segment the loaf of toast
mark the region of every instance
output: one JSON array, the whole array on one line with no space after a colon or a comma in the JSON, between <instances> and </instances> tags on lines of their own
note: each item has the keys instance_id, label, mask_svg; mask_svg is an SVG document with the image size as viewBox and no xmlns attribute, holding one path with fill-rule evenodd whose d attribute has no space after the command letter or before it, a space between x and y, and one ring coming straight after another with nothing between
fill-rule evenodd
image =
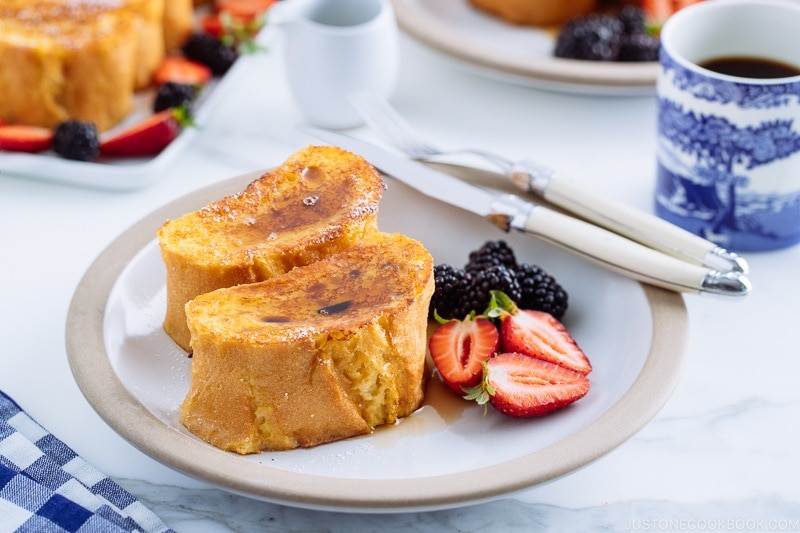
<instances>
[{"instance_id":1,"label":"loaf of toast","mask_svg":"<svg viewBox=\"0 0 800 533\"><path fill-rule=\"evenodd\" d=\"M379 232L368 235L346 250L262 282L217 290L197 297L185 306L193 350L191 387L181 407L181 422L194 434L218 448L243 454L307 447L371 432L376 426L393 423L417 409L424 395L427 312L433 288L433 259L421 243L406 236Z\"/></svg>"},{"instance_id":2,"label":"loaf of toast","mask_svg":"<svg viewBox=\"0 0 800 533\"><path fill-rule=\"evenodd\" d=\"M174 12L183 11L183 18L192 17L192 5L170 0L170 7L165 10L165 0L1 0L0 5L0 120L11 123L50 127L70 118L93 122L101 132L114 126L132 111L134 91L151 86L153 73L165 56L165 36L176 33L169 27L179 18Z\"/></svg>"},{"instance_id":3,"label":"loaf of toast","mask_svg":"<svg viewBox=\"0 0 800 533\"><path fill-rule=\"evenodd\" d=\"M262 175L241 192L212 203L201 209L165 223L158 232L159 243L166 270L167 306L164 329L184 350L190 350L190 336L184 309L185 304L197 296L219 288L262 281L297 267L310 264L350 247L366 236L377 231L377 213L384 186L381 176L362 158L339 148L326 146L311 146L296 152L278 167Z\"/></svg>"}]
</instances>

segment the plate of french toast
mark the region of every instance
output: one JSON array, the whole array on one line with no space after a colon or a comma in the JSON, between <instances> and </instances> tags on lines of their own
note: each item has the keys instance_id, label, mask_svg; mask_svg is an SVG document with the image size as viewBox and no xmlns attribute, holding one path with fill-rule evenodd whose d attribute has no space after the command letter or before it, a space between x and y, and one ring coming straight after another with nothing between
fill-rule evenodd
<instances>
[{"instance_id":1,"label":"plate of french toast","mask_svg":"<svg viewBox=\"0 0 800 533\"><path fill-rule=\"evenodd\" d=\"M458 66L483 76L537 88L564 89L572 92L592 94L649 94L654 91L658 68L658 28L670 11L653 4L674 4L669 2L602 0L579 0L567 2L556 0L393 0L398 23L405 33Z\"/></svg>"},{"instance_id":2,"label":"plate of french toast","mask_svg":"<svg viewBox=\"0 0 800 533\"><path fill-rule=\"evenodd\" d=\"M235 0L101 0L7 0L0 5L0 172L77 185L123 190L143 188L161 175L157 170L173 159L202 127L210 111L261 47L259 40L270 0L243 2Z\"/></svg>"},{"instance_id":3,"label":"plate of french toast","mask_svg":"<svg viewBox=\"0 0 800 533\"><path fill-rule=\"evenodd\" d=\"M437 202L380 173L360 156L333 146L307 146L290 155L277 166L222 181L178 199L149 214L116 239L91 265L75 292L67 318L67 354L75 380L94 410L120 435L148 455L177 470L227 490L271 502L313 509L382 512L442 509L499 498L562 476L599 458L630 438L662 408L680 377L687 330L686 308L680 295L623 278L531 237L505 233L475 216ZM477 301L478 287L490 283L488 303ZM540 281L539 289L529 291L533 277Z\"/></svg>"}]
</instances>

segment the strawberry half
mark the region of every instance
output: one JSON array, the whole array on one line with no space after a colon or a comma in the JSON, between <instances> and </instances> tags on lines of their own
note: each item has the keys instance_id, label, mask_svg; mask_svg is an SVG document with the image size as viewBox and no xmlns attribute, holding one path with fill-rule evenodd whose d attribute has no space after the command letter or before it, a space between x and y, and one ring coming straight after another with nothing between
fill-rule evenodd
<instances>
[{"instance_id":1,"label":"strawberry half","mask_svg":"<svg viewBox=\"0 0 800 533\"><path fill-rule=\"evenodd\" d=\"M190 85L196 85L201 86L207 83L212 77L212 71L208 66L193 60L179 56L166 56L157 68L153 76L153 82L157 85L161 85L167 82L172 82Z\"/></svg>"},{"instance_id":2,"label":"strawberry half","mask_svg":"<svg viewBox=\"0 0 800 533\"><path fill-rule=\"evenodd\" d=\"M451 390L460 395L465 393L465 389L479 384L482 377L483 363L496 353L499 335L496 326L485 317L468 317L463 320L451 320L444 323L437 328L429 340L429 348L431 357L442 380Z\"/></svg>"},{"instance_id":3,"label":"strawberry half","mask_svg":"<svg viewBox=\"0 0 800 533\"><path fill-rule=\"evenodd\" d=\"M522 310L506 295L500 291L493 291L493 308L490 312L490 316L499 316L501 321L500 332L501 352L516 352L563 366L583 374L588 374L592 369L590 361L564 325L549 313L532 310Z\"/></svg>"},{"instance_id":4,"label":"strawberry half","mask_svg":"<svg viewBox=\"0 0 800 533\"><path fill-rule=\"evenodd\" d=\"M476 400L479 404L484 405L488 402L501 413L520 418L541 416L563 408L586 395L590 387L589 380L582 374L552 363L517 353L508 352L497 355L484 363L483 379L480 385L470 390L467 398Z\"/></svg>"},{"instance_id":5,"label":"strawberry half","mask_svg":"<svg viewBox=\"0 0 800 533\"><path fill-rule=\"evenodd\" d=\"M34 153L46 150L50 148L53 137L53 131L47 128L41 127L22 125L4 124L0 126L0 150Z\"/></svg>"},{"instance_id":6,"label":"strawberry half","mask_svg":"<svg viewBox=\"0 0 800 533\"><path fill-rule=\"evenodd\" d=\"M154 155L160 152L176 138L183 126L189 122L185 108L170 108L155 114L127 129L101 141L100 150L101 154L111 156L143 156Z\"/></svg>"}]
</instances>

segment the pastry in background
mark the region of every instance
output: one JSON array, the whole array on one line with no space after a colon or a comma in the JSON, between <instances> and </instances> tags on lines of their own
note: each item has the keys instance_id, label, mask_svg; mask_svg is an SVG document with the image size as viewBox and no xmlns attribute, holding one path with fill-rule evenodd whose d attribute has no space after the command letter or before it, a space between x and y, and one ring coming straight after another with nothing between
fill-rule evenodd
<instances>
[{"instance_id":1,"label":"pastry in background","mask_svg":"<svg viewBox=\"0 0 800 533\"><path fill-rule=\"evenodd\" d=\"M573 17L589 13L596 5L596 0L468 0L476 7L497 16L510 23L522 25L554 25L562 23Z\"/></svg>"}]
</instances>

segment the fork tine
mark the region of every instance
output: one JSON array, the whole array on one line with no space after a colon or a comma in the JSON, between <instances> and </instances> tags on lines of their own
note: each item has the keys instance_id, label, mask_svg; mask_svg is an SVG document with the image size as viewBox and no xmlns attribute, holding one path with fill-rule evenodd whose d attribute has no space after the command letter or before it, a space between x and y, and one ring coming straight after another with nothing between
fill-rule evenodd
<instances>
[{"instance_id":1,"label":"fork tine","mask_svg":"<svg viewBox=\"0 0 800 533\"><path fill-rule=\"evenodd\" d=\"M412 157L423 155L433 155L439 153L433 146L421 140L419 135L399 114L387 101L370 94L363 93L350 98L350 103L364 119L368 125L388 142L402 151Z\"/></svg>"}]
</instances>

